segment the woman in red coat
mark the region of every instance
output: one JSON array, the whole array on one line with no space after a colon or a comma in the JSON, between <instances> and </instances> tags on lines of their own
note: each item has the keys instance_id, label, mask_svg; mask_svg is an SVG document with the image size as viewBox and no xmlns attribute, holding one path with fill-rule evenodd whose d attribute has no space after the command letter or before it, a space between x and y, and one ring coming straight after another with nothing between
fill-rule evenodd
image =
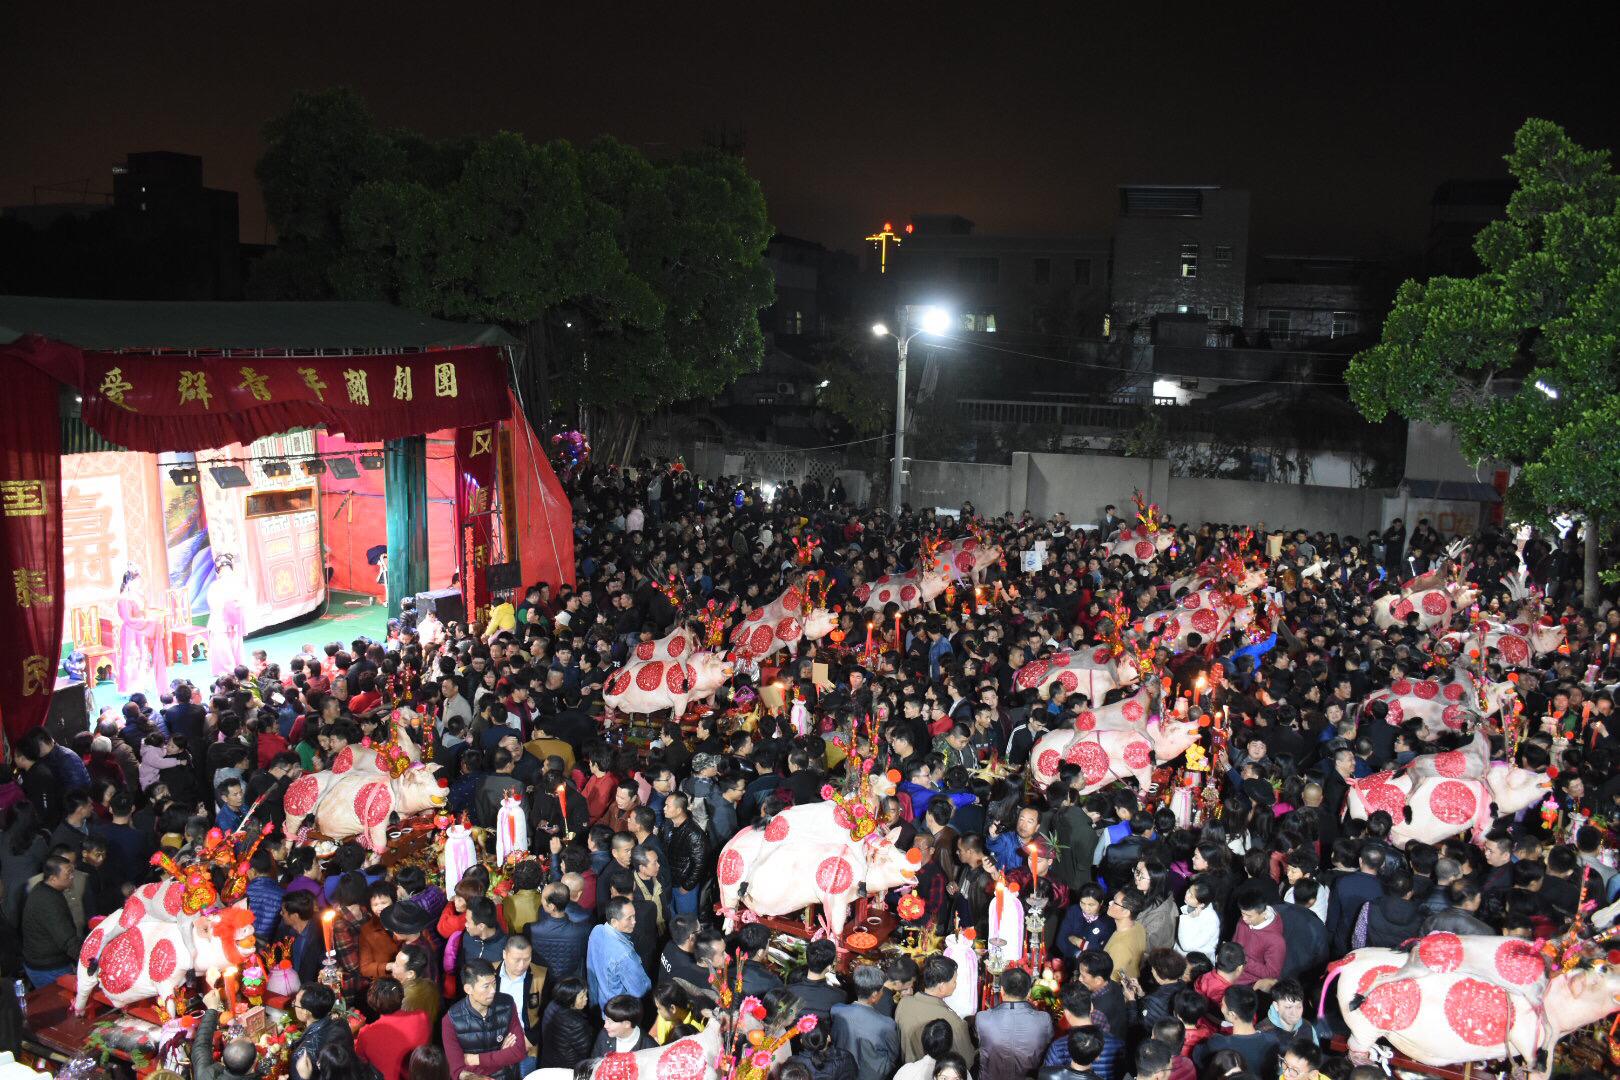
<instances>
[{"instance_id":1,"label":"woman in red coat","mask_svg":"<svg viewBox=\"0 0 1620 1080\"><path fill-rule=\"evenodd\" d=\"M404 1080L406 1059L414 1048L428 1044L431 1028L426 1014L419 1011L400 1012L405 997L402 984L391 976L374 980L367 994L367 1002L378 1015L378 1019L362 1027L355 1036L354 1043L356 1054L377 1069L383 1080Z\"/></svg>"},{"instance_id":2,"label":"woman in red coat","mask_svg":"<svg viewBox=\"0 0 1620 1080\"><path fill-rule=\"evenodd\" d=\"M619 781L617 776L611 770L611 757L606 747L594 747L586 758L590 776L581 787L586 800L589 819L593 824L600 821L612 805Z\"/></svg>"}]
</instances>

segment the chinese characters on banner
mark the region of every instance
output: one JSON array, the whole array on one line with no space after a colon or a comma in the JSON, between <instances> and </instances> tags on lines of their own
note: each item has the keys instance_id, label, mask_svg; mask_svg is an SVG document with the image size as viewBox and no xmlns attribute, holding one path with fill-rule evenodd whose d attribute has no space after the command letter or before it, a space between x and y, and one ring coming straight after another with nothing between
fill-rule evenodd
<instances>
[{"instance_id":1,"label":"chinese characters on banner","mask_svg":"<svg viewBox=\"0 0 1620 1080\"><path fill-rule=\"evenodd\" d=\"M476 621L490 602L486 570L492 560L493 502L495 497L497 424L457 428L455 440L457 533L461 537L462 591L469 623Z\"/></svg>"},{"instance_id":2,"label":"chinese characters on banner","mask_svg":"<svg viewBox=\"0 0 1620 1080\"><path fill-rule=\"evenodd\" d=\"M7 390L8 418L0 427L0 568L6 616L0 619L0 712L9 741L45 722L54 690L61 648L63 581L61 463L57 381L15 354L0 348L0 377Z\"/></svg>"},{"instance_id":3,"label":"chinese characters on banner","mask_svg":"<svg viewBox=\"0 0 1620 1080\"><path fill-rule=\"evenodd\" d=\"M326 357L132 357L120 354L84 355L84 416L89 425L112 441L129 449L156 452L202 449L251 440L298 427L320 427L365 443L451 427L490 425L508 416L506 366L497 348L475 347L393 355L357 355Z\"/></svg>"}]
</instances>

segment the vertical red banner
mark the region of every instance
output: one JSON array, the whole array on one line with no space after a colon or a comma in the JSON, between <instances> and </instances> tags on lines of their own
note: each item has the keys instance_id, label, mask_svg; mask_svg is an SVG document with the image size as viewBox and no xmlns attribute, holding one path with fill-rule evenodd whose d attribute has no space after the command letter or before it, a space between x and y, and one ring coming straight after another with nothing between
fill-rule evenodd
<instances>
[{"instance_id":1,"label":"vertical red banner","mask_svg":"<svg viewBox=\"0 0 1620 1080\"><path fill-rule=\"evenodd\" d=\"M455 435L456 506L458 533L460 540L461 586L469 624L476 622L490 603L487 574L492 557L493 507L495 492L498 425L493 423L485 426L458 428Z\"/></svg>"},{"instance_id":2,"label":"vertical red banner","mask_svg":"<svg viewBox=\"0 0 1620 1080\"><path fill-rule=\"evenodd\" d=\"M0 619L0 714L10 741L45 722L54 691L61 650L64 610L62 539L61 440L58 381L12 350L0 347L0 385L7 387L7 420L0 427L0 571L6 617ZM101 626L86 627L86 633L100 634Z\"/></svg>"}]
</instances>

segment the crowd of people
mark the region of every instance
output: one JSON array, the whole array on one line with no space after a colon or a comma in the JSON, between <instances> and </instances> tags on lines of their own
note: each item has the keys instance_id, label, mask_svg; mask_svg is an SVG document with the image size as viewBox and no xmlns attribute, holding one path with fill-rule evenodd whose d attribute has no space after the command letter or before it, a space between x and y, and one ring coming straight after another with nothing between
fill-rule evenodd
<instances>
[{"instance_id":1,"label":"crowd of people","mask_svg":"<svg viewBox=\"0 0 1620 1080\"><path fill-rule=\"evenodd\" d=\"M1620 727L1612 713L1620 613L1606 597L1581 597L1573 537L1545 542L1487 529L1454 561L1427 522L1361 537L1269 529L1264 521L1178 526L1176 549L1145 565L1107 555L1106 539L1131 521L1109 506L1091 523L1010 515L977 524L1007 555L987 571L982 605L949 598L885 620L873 649L853 592L882 574L916 566L941 524L933 515L856 510L813 480L766 498L751 484L705 482L676 465L644 463L638 471L587 467L569 479L576 525L577 581L534 584L470 628L405 614L382 641L359 640L250 661L206 688L177 684L134 694L64 746L41 729L16 742L0 794L0 963L38 988L73 970L87 929L153 876L153 852L195 852L212 828L279 826L252 856L246 898L260 945L286 940L303 985L290 1006L302 1030L290 1066L299 1080L518 1080L540 1067L591 1075L601 1057L662 1045L702 1028L716 1004L712 973L741 968L742 992L819 1018L772 1070L776 1080L1120 1080L1342 1080L1383 1074L1333 1049L1336 1020L1317 1011L1328 963L1362 945L1396 946L1432 929L1546 939L1619 890L1606 829L1620 801ZM1047 898L1050 971L1006 970L989 1007L964 1016L947 1004L961 972L948 956L897 954L844 967L832 940L811 941L784 981L763 924L721 925L714 867L725 842L823 794L833 737L879 717L873 755L902 781L877 812L919 856L912 928L985 933L998 882ZM1450 566L1476 585L1483 612L1515 608L1502 578L1526 564L1568 646L1515 672L1527 730L1513 749L1519 764L1556 775L1556 819L1536 807L1473 838L1393 846L1388 814L1346 815L1348 783L1458 741L1391 718L1369 695L1433 664L1433 637L1411 621L1381 631L1372 604L1408 578ZM1109 636L1119 607L1133 619L1173 606L1172 580L1242 544L1265 559L1277 626L1266 638L1240 630L1153 659L1177 696L1197 684L1232 732L1217 804L1190 824L1129 781L1089 794L1077 764L1042 791L1026 775L1034 742L1096 704L1076 690L1020 691L1014 673L1031 660ZM368 737L386 738L391 710L403 703L430 720L450 812L487 828L510 793L523 800L533 852L497 894L488 869L475 865L447 896L426 871L347 842L326 859L280 834L288 785ZM752 708L749 672L724 685L694 728L663 720L645 747L601 715L604 682L633 652L712 600L747 613L811 568L824 573L840 627L777 661L811 723ZM215 992L193 1048L198 1078L252 1074L254 1047L237 1040L214 1052ZM320 983L324 912L331 910L341 990ZM1025 572L1017 556L1044 541L1043 567ZM1033 1003L1038 981L1056 984L1056 1002Z\"/></svg>"}]
</instances>

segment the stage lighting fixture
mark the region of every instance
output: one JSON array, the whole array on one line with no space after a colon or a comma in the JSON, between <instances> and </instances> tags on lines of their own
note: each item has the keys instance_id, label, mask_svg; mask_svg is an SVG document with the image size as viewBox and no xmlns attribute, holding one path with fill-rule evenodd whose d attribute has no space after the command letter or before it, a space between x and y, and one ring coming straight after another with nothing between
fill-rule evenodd
<instances>
[{"instance_id":1,"label":"stage lighting fixture","mask_svg":"<svg viewBox=\"0 0 1620 1080\"><path fill-rule=\"evenodd\" d=\"M182 466L169 469L169 476L172 483L178 486L185 486L196 484L199 479L198 469L194 466Z\"/></svg>"},{"instance_id":2,"label":"stage lighting fixture","mask_svg":"<svg viewBox=\"0 0 1620 1080\"><path fill-rule=\"evenodd\" d=\"M321 459L312 459L302 462L302 470L306 476L314 477L322 474L327 471L327 462Z\"/></svg>"},{"instance_id":3,"label":"stage lighting fixture","mask_svg":"<svg viewBox=\"0 0 1620 1080\"><path fill-rule=\"evenodd\" d=\"M284 461L268 461L264 463L262 471L266 477L280 477L291 476L291 464Z\"/></svg>"},{"instance_id":4,"label":"stage lighting fixture","mask_svg":"<svg viewBox=\"0 0 1620 1080\"><path fill-rule=\"evenodd\" d=\"M360 475L353 459L348 457L338 457L330 460L329 464L332 475L337 478L347 480L356 478Z\"/></svg>"},{"instance_id":5,"label":"stage lighting fixture","mask_svg":"<svg viewBox=\"0 0 1620 1080\"><path fill-rule=\"evenodd\" d=\"M224 489L245 487L249 486L250 482L243 469L234 465L232 466L215 466L210 468L210 473L214 481L219 487Z\"/></svg>"},{"instance_id":6,"label":"stage lighting fixture","mask_svg":"<svg viewBox=\"0 0 1620 1080\"><path fill-rule=\"evenodd\" d=\"M384 455L380 453L373 452L360 455L359 462L361 467L368 470L381 470L384 466Z\"/></svg>"}]
</instances>

